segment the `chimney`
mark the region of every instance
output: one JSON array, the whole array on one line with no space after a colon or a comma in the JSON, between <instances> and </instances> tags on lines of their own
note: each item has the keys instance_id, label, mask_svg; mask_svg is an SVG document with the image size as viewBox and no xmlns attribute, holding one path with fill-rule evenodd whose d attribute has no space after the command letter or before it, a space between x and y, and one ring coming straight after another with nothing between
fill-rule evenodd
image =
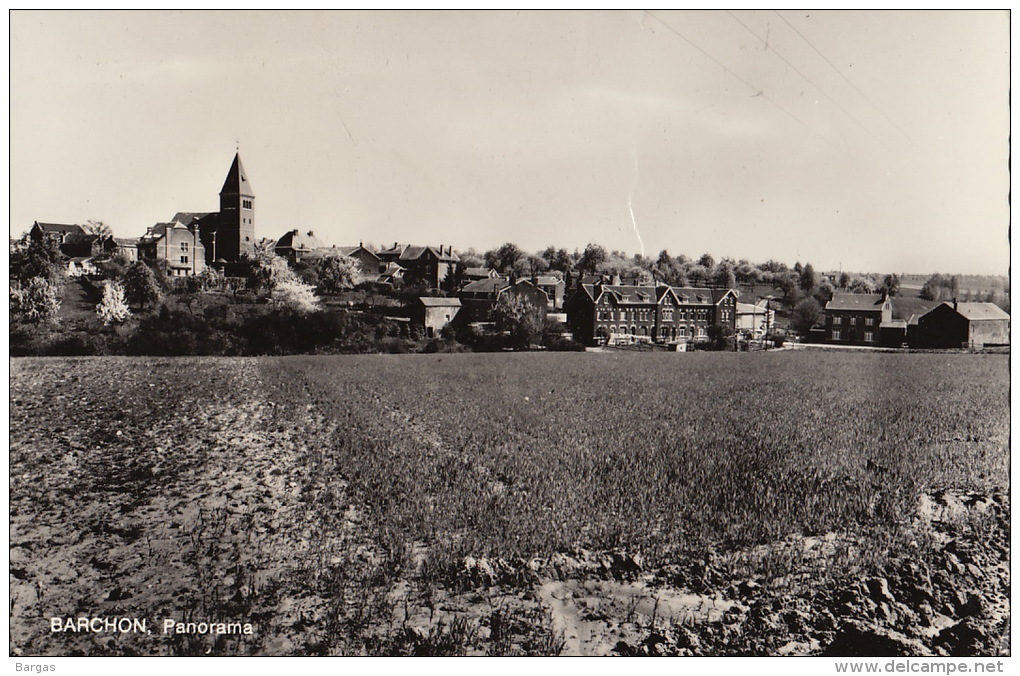
<instances>
[{"instance_id":1,"label":"chimney","mask_svg":"<svg viewBox=\"0 0 1020 676\"><path fill-rule=\"evenodd\" d=\"M953 307L954 311L957 311L958 309L958 301L956 297L954 297L953 300Z\"/></svg>"}]
</instances>

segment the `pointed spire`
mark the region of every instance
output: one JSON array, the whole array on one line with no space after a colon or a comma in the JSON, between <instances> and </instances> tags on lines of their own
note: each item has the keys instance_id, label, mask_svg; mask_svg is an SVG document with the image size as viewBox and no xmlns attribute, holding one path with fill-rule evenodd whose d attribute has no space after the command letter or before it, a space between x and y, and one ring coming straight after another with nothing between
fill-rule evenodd
<instances>
[{"instance_id":1,"label":"pointed spire","mask_svg":"<svg viewBox=\"0 0 1020 676\"><path fill-rule=\"evenodd\" d=\"M246 173L240 160L239 153L236 154L220 193L220 195L231 194L240 194L251 197L255 197L251 186L246 177Z\"/></svg>"}]
</instances>

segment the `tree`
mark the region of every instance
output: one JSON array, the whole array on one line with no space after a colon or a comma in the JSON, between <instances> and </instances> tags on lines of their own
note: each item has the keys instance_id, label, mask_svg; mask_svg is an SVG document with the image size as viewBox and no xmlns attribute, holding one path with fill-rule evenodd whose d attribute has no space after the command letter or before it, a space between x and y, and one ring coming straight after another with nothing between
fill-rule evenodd
<instances>
[{"instance_id":1,"label":"tree","mask_svg":"<svg viewBox=\"0 0 1020 676\"><path fill-rule=\"evenodd\" d=\"M96 313L105 325L124 322L131 314L130 309L125 299L125 293L123 285L119 282L112 280L104 280L103 285L103 294L101 302L96 307Z\"/></svg>"},{"instance_id":2,"label":"tree","mask_svg":"<svg viewBox=\"0 0 1020 676\"><path fill-rule=\"evenodd\" d=\"M602 265L607 262L609 257L605 248L597 244L589 243L582 254L578 263L580 270L594 275Z\"/></svg>"},{"instance_id":3,"label":"tree","mask_svg":"<svg viewBox=\"0 0 1020 676\"><path fill-rule=\"evenodd\" d=\"M493 251L487 251L484 257L486 264L492 269L502 272L506 272L512 269L515 264L526 255L517 245L508 242L503 244L497 249Z\"/></svg>"},{"instance_id":4,"label":"tree","mask_svg":"<svg viewBox=\"0 0 1020 676\"><path fill-rule=\"evenodd\" d=\"M862 277L855 277L848 284L847 289L850 293L863 294L870 294L875 292L874 284L869 280Z\"/></svg>"},{"instance_id":5,"label":"tree","mask_svg":"<svg viewBox=\"0 0 1020 676\"><path fill-rule=\"evenodd\" d=\"M834 293L834 289L831 283L827 278L823 278L816 289L815 288L814 296L822 306L829 302L832 298Z\"/></svg>"},{"instance_id":6,"label":"tree","mask_svg":"<svg viewBox=\"0 0 1020 676\"><path fill-rule=\"evenodd\" d=\"M357 279L361 272L360 263L353 258L344 256L325 256L318 261L318 292L325 294L335 294L354 287Z\"/></svg>"},{"instance_id":7,"label":"tree","mask_svg":"<svg viewBox=\"0 0 1020 676\"><path fill-rule=\"evenodd\" d=\"M10 309L11 313L26 321L35 323L50 320L55 320L61 304L60 296L61 284L46 277L33 277L23 286L19 284L12 284L10 288Z\"/></svg>"},{"instance_id":8,"label":"tree","mask_svg":"<svg viewBox=\"0 0 1020 676\"><path fill-rule=\"evenodd\" d=\"M889 274L884 277L883 281L879 286L877 290L890 296L898 296L900 292L900 277L895 274Z\"/></svg>"},{"instance_id":9,"label":"tree","mask_svg":"<svg viewBox=\"0 0 1020 676\"><path fill-rule=\"evenodd\" d=\"M113 236L113 233L111 227L101 220L97 221L92 220L88 220L82 227L86 234L98 236L101 239L107 239Z\"/></svg>"},{"instance_id":10,"label":"tree","mask_svg":"<svg viewBox=\"0 0 1020 676\"><path fill-rule=\"evenodd\" d=\"M709 326L706 331L710 345L712 350L725 350L730 349L734 346L731 339L734 334L733 328L727 324L717 323Z\"/></svg>"},{"instance_id":11,"label":"tree","mask_svg":"<svg viewBox=\"0 0 1020 676\"><path fill-rule=\"evenodd\" d=\"M131 305L138 307L152 307L160 303L163 297L163 291L153 270L143 261L135 261L124 274L123 285L126 298Z\"/></svg>"},{"instance_id":12,"label":"tree","mask_svg":"<svg viewBox=\"0 0 1020 676\"><path fill-rule=\"evenodd\" d=\"M729 261L723 260L717 265L712 274L712 283L717 287L729 289L736 287L736 278L733 264Z\"/></svg>"},{"instance_id":13,"label":"tree","mask_svg":"<svg viewBox=\"0 0 1020 676\"><path fill-rule=\"evenodd\" d=\"M271 304L275 307L290 309L303 314L313 312L319 309L319 300L315 295L315 288L295 278L278 280L273 286L270 295Z\"/></svg>"},{"instance_id":14,"label":"tree","mask_svg":"<svg viewBox=\"0 0 1020 676\"><path fill-rule=\"evenodd\" d=\"M698 264L704 267L709 270L712 270L715 266L715 261L713 257L708 253L704 253L698 260Z\"/></svg>"},{"instance_id":15,"label":"tree","mask_svg":"<svg viewBox=\"0 0 1020 676\"><path fill-rule=\"evenodd\" d=\"M43 241L29 240L26 246L18 248L10 254L10 279L26 282L35 277L44 277L57 283L62 273L59 263L60 258L59 247L53 241L44 239Z\"/></svg>"},{"instance_id":16,"label":"tree","mask_svg":"<svg viewBox=\"0 0 1020 676\"><path fill-rule=\"evenodd\" d=\"M698 264L688 264L685 268L684 273L691 284L695 286L701 286L707 283L710 273L709 269L702 265Z\"/></svg>"},{"instance_id":17,"label":"tree","mask_svg":"<svg viewBox=\"0 0 1020 676\"><path fill-rule=\"evenodd\" d=\"M817 281L813 266L808 262L802 269L800 273L800 288L807 294L812 294L817 285Z\"/></svg>"},{"instance_id":18,"label":"tree","mask_svg":"<svg viewBox=\"0 0 1020 676\"><path fill-rule=\"evenodd\" d=\"M818 301L813 297L809 296L796 304L793 311L793 315L791 323L792 327L801 335L807 335L812 327L818 323L822 313L822 308Z\"/></svg>"},{"instance_id":19,"label":"tree","mask_svg":"<svg viewBox=\"0 0 1020 676\"><path fill-rule=\"evenodd\" d=\"M269 247L257 247L249 260L249 270L247 278L248 287L257 292L271 292L277 284L289 281L296 281L296 275L289 267L286 260L278 255Z\"/></svg>"},{"instance_id":20,"label":"tree","mask_svg":"<svg viewBox=\"0 0 1020 676\"><path fill-rule=\"evenodd\" d=\"M526 349L538 339L542 332L543 324L540 310L531 303L525 296L511 292L505 292L498 299L493 310L492 315L498 331L509 334L508 346L514 349Z\"/></svg>"}]
</instances>

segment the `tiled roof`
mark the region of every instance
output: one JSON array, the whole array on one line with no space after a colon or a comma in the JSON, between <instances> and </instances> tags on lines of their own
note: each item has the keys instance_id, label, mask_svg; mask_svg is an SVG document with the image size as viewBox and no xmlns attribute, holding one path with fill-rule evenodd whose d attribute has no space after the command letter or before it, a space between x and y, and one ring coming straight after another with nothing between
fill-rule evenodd
<instances>
[{"instance_id":1,"label":"tiled roof","mask_svg":"<svg viewBox=\"0 0 1020 676\"><path fill-rule=\"evenodd\" d=\"M494 294L510 286L509 281L503 278L486 278L467 283L460 291L464 293L489 293Z\"/></svg>"},{"instance_id":2,"label":"tiled roof","mask_svg":"<svg viewBox=\"0 0 1020 676\"><path fill-rule=\"evenodd\" d=\"M830 301L825 305L825 310L838 310L881 311L885 298L882 294L864 294L836 293Z\"/></svg>"},{"instance_id":3,"label":"tiled roof","mask_svg":"<svg viewBox=\"0 0 1020 676\"><path fill-rule=\"evenodd\" d=\"M459 298L429 297L419 297L418 299L425 307L461 307L461 302Z\"/></svg>"},{"instance_id":4,"label":"tiled roof","mask_svg":"<svg viewBox=\"0 0 1020 676\"><path fill-rule=\"evenodd\" d=\"M296 230L291 230L281 237L276 244L276 248L291 248L296 250L307 251L326 249L328 248L310 231L306 233L302 233Z\"/></svg>"},{"instance_id":5,"label":"tiled roof","mask_svg":"<svg viewBox=\"0 0 1020 676\"><path fill-rule=\"evenodd\" d=\"M37 222L35 223L43 232L52 232L66 234L86 234L82 226L75 224L62 224Z\"/></svg>"},{"instance_id":6,"label":"tiled roof","mask_svg":"<svg viewBox=\"0 0 1020 676\"><path fill-rule=\"evenodd\" d=\"M489 277L494 271L484 267L469 267L464 270L464 275L467 277L473 277L482 278Z\"/></svg>"},{"instance_id":7,"label":"tiled roof","mask_svg":"<svg viewBox=\"0 0 1020 676\"><path fill-rule=\"evenodd\" d=\"M535 284L541 286L550 286L557 285L563 283L562 281L554 276L537 276L535 280Z\"/></svg>"},{"instance_id":8,"label":"tiled roof","mask_svg":"<svg viewBox=\"0 0 1020 676\"><path fill-rule=\"evenodd\" d=\"M986 302L959 302L954 309L961 315L970 321L995 320L1009 319L1011 316L998 306L992 303ZM953 303L947 302L943 304L953 308Z\"/></svg>"},{"instance_id":9,"label":"tiled roof","mask_svg":"<svg viewBox=\"0 0 1020 676\"><path fill-rule=\"evenodd\" d=\"M210 215L210 212L179 212L174 215L172 220L187 226Z\"/></svg>"},{"instance_id":10,"label":"tiled roof","mask_svg":"<svg viewBox=\"0 0 1020 676\"><path fill-rule=\"evenodd\" d=\"M880 328L885 328L906 329L907 325L907 321L900 319L896 319L886 322L881 322L879 325Z\"/></svg>"}]
</instances>

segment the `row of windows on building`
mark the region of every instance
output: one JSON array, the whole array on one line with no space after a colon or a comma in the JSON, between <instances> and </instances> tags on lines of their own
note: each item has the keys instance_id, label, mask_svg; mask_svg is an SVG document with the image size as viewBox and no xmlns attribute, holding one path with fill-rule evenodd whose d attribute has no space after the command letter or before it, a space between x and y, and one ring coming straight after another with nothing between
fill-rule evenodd
<instances>
[{"instance_id":1,"label":"row of windows on building","mask_svg":"<svg viewBox=\"0 0 1020 676\"><path fill-rule=\"evenodd\" d=\"M253 204L252 200L242 200L242 207L246 209L251 209Z\"/></svg>"},{"instance_id":2,"label":"row of windows on building","mask_svg":"<svg viewBox=\"0 0 1020 676\"><path fill-rule=\"evenodd\" d=\"M650 336L649 329L647 326L638 327L633 325L629 327L629 332L627 326L620 326L610 325L608 329L610 336L621 335ZM664 339L669 338L687 338L687 327L683 326L678 327L660 327L659 336ZM707 334L704 327L692 328L690 337L705 338Z\"/></svg>"},{"instance_id":3,"label":"row of windows on building","mask_svg":"<svg viewBox=\"0 0 1020 676\"><path fill-rule=\"evenodd\" d=\"M865 331L863 341L866 342L875 342L874 333L871 331ZM841 339L841 330L831 330L831 340L837 341Z\"/></svg>"},{"instance_id":4,"label":"row of windows on building","mask_svg":"<svg viewBox=\"0 0 1020 676\"><path fill-rule=\"evenodd\" d=\"M840 325L842 318L840 315L833 315L830 322L834 325ZM871 317L865 317L864 320L864 325L869 326L873 326L875 320ZM857 317L851 316L848 319L848 324L851 326L855 326Z\"/></svg>"},{"instance_id":5,"label":"row of windows on building","mask_svg":"<svg viewBox=\"0 0 1020 676\"><path fill-rule=\"evenodd\" d=\"M650 309L633 309L635 310L599 311L597 319L601 321L651 321L654 317L654 311ZM709 310L701 309L688 311L684 310L679 310L679 319L684 320L688 319L695 320L707 320ZM668 322L674 320L674 311L670 308L662 308L662 320ZM727 319L725 309L722 313L722 319Z\"/></svg>"}]
</instances>

